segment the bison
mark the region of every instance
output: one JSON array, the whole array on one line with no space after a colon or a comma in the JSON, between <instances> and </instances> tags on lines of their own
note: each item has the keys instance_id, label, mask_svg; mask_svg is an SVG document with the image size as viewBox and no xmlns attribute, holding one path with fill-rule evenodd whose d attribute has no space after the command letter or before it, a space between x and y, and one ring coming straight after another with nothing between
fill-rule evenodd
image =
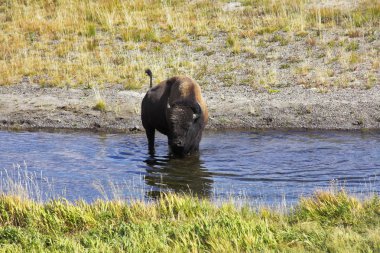
<instances>
[{"instance_id":1,"label":"bison","mask_svg":"<svg viewBox=\"0 0 380 253\"><path fill-rule=\"evenodd\" d=\"M143 127L145 128L148 141L149 153L154 155L154 147L155 129L168 137L168 144L172 153L177 156L181 156L198 151L203 130L208 120L208 112L205 101L202 97L200 86L195 81L188 77L184 76L175 76L160 83L152 88L152 73L148 68L145 72L150 78L150 89L142 100L141 111L141 116Z\"/></svg>"}]
</instances>

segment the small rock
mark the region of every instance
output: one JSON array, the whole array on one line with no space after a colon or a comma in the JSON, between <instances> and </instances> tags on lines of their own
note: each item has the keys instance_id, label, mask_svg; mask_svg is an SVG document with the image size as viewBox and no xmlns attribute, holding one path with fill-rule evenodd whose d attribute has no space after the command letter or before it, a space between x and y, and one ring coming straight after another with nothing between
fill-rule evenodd
<instances>
[{"instance_id":1,"label":"small rock","mask_svg":"<svg viewBox=\"0 0 380 253\"><path fill-rule=\"evenodd\" d=\"M225 4L222 8L223 11L232 11L244 9L244 8L240 2L232 2Z\"/></svg>"},{"instance_id":2,"label":"small rock","mask_svg":"<svg viewBox=\"0 0 380 253\"><path fill-rule=\"evenodd\" d=\"M132 131L130 132L135 131L141 131L140 127L136 125L136 126L129 128L129 131Z\"/></svg>"},{"instance_id":3,"label":"small rock","mask_svg":"<svg viewBox=\"0 0 380 253\"><path fill-rule=\"evenodd\" d=\"M359 120L354 121L356 122L351 123L356 126L360 126L363 125L364 121L363 123L363 120L359 119Z\"/></svg>"}]
</instances>

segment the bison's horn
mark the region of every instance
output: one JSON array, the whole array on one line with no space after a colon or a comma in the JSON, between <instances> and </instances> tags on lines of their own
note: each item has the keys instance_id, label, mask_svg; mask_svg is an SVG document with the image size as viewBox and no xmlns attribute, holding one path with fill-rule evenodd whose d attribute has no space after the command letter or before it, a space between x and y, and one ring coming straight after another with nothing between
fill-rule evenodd
<instances>
[{"instance_id":1,"label":"bison's horn","mask_svg":"<svg viewBox=\"0 0 380 253\"><path fill-rule=\"evenodd\" d=\"M167 108L170 109L171 107L168 101L167 106Z\"/></svg>"},{"instance_id":2,"label":"bison's horn","mask_svg":"<svg viewBox=\"0 0 380 253\"><path fill-rule=\"evenodd\" d=\"M193 116L193 120L194 120L200 117L201 115L201 113L202 111L200 106L199 103L196 103L194 107L192 107L193 113L194 111Z\"/></svg>"}]
</instances>

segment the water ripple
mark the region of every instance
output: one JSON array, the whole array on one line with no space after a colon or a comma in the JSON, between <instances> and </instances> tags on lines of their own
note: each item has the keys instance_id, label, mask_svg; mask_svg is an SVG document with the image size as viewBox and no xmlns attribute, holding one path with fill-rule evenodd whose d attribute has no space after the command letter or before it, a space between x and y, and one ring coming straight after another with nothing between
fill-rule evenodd
<instances>
[{"instance_id":1,"label":"water ripple","mask_svg":"<svg viewBox=\"0 0 380 253\"><path fill-rule=\"evenodd\" d=\"M11 170L14 164L27 164L29 172L41 173L47 178L53 179L58 192L65 190L65 197L72 200L83 198L90 201L105 194L94 187L94 182L98 182L104 186L102 190L116 191L123 196L141 199L155 197L163 191L190 192L197 195L211 197L215 195L220 196L243 195L250 198L263 197L269 202L285 196L290 200L295 199L301 194L309 194L316 189L326 187L334 180L338 180L349 190L356 192L379 192L380 160L380 132L296 131L206 132L202 141L200 153L183 159L176 159L170 156L165 136L158 134L156 141L156 155L152 157L148 155L146 138L144 134L102 134L79 132L16 132L0 131L0 165L3 170Z\"/></svg>"}]
</instances>

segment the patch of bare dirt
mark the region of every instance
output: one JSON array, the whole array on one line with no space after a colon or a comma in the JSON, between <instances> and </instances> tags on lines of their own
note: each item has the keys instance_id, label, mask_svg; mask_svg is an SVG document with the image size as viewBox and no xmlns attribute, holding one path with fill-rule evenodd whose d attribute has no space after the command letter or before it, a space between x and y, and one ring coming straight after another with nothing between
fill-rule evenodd
<instances>
[{"instance_id":1,"label":"patch of bare dirt","mask_svg":"<svg viewBox=\"0 0 380 253\"><path fill-rule=\"evenodd\" d=\"M343 89L322 93L317 89L306 89L299 86L280 88L274 93L256 91L247 86L222 87L216 90L205 88L204 93L210 112L210 119L207 128L212 129L255 128L298 128L321 129L380 129L380 88L379 84L368 90L350 89ZM99 91L106 104L106 111L98 111L93 108L96 103L94 91L89 89L44 88L26 83L12 86L0 87L0 128L7 129L57 128L76 129L89 129L112 132L125 132L143 129L140 120L140 103L146 91L127 91L114 86Z\"/></svg>"}]
</instances>

